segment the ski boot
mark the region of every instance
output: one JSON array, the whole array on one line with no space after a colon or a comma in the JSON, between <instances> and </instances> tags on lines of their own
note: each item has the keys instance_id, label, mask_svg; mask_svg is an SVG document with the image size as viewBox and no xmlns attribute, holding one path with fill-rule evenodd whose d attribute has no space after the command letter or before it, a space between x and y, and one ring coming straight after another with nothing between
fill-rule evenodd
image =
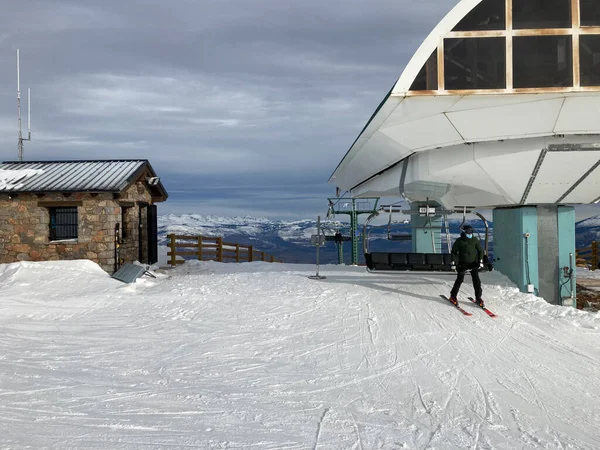
<instances>
[{"instance_id":1,"label":"ski boot","mask_svg":"<svg viewBox=\"0 0 600 450\"><path fill-rule=\"evenodd\" d=\"M483 299L479 298L480 299L477 299L475 303L480 307L483 308L485 308L485 305Z\"/></svg>"},{"instance_id":2,"label":"ski boot","mask_svg":"<svg viewBox=\"0 0 600 450\"><path fill-rule=\"evenodd\" d=\"M450 296L448 298L450 302L456 306L458 306L458 301L456 297Z\"/></svg>"}]
</instances>

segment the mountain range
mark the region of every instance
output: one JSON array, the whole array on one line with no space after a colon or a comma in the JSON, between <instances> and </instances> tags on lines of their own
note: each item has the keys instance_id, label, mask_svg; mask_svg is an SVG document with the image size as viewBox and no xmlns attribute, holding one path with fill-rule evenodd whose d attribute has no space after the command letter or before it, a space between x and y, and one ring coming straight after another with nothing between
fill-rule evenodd
<instances>
[{"instance_id":1,"label":"mountain range","mask_svg":"<svg viewBox=\"0 0 600 450\"><path fill-rule=\"evenodd\" d=\"M292 263L315 263L315 246L310 243L312 235L317 234L317 220L308 219L296 221L275 221L264 218L250 217L226 217L185 214L159 216L159 243L166 245L168 234L189 235L222 236L226 241L238 243L242 245L251 245L257 250L266 252L285 262ZM400 222L390 227L386 224L368 227L369 241L369 250L374 251L388 251L409 252L411 248L411 241L388 240L388 234L410 234L410 225ZM592 241L600 238L600 215L580 221L576 223L576 244L578 248L590 245ZM325 220L322 224L323 232L327 235L334 235L337 230L345 236L350 236L349 223ZM337 263L338 259L337 248L333 242L328 242L320 250L320 260L322 264ZM450 237L452 242L459 236L462 220L449 220ZM485 231L482 221L476 220L469 222L483 238ZM351 260L351 249L350 242L344 242L344 261L349 264ZM442 247L446 250L446 229L442 234ZM358 251L362 262L362 240ZM493 234L493 223L489 222L491 237ZM490 242L490 254L493 254L493 242Z\"/></svg>"}]
</instances>

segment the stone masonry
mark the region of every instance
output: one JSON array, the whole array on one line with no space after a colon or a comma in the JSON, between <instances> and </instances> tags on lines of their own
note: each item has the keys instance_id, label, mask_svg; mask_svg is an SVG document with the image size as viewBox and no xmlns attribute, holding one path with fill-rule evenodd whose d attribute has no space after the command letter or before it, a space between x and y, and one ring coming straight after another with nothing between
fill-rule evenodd
<instances>
[{"instance_id":1,"label":"stone masonry","mask_svg":"<svg viewBox=\"0 0 600 450\"><path fill-rule=\"evenodd\" d=\"M91 194L87 193L59 194L21 194L11 197L6 194L0 194L0 263L8 263L20 261L38 261L88 259L97 263L108 272L113 272L115 263L115 224L122 221L121 207L126 204L125 223L128 233L120 248L120 256L124 262L130 262L138 259L139 235L139 209L136 202L151 203L151 195L142 181L134 184L118 196L106 193ZM78 206L78 238L70 240L49 241L50 206ZM145 232L145 227L140 228Z\"/></svg>"}]
</instances>

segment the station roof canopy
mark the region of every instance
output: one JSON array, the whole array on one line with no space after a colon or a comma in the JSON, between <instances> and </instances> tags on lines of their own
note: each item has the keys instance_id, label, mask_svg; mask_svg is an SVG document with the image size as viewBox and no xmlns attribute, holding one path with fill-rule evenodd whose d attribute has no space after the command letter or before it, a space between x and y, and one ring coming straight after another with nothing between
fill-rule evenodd
<instances>
[{"instance_id":1,"label":"station roof canopy","mask_svg":"<svg viewBox=\"0 0 600 450\"><path fill-rule=\"evenodd\" d=\"M562 143L570 143L570 137L588 136L584 139L576 139L578 144L595 144L600 134L600 10L597 0L462 0L435 28L418 49L393 87L377 109L330 178L330 183L342 189L373 195L394 192L389 181L383 188L373 188L373 181L415 154L446 149L453 149L485 143L495 158L502 152L489 144L494 142L529 141L523 148L540 152L556 139L567 139ZM505 194L494 200L501 204L515 204L516 193L511 200ZM527 177L532 173L539 158L534 157ZM591 168L587 157L587 166L581 175ZM463 176L458 169L453 178ZM400 194L396 177L396 194Z\"/></svg>"}]
</instances>

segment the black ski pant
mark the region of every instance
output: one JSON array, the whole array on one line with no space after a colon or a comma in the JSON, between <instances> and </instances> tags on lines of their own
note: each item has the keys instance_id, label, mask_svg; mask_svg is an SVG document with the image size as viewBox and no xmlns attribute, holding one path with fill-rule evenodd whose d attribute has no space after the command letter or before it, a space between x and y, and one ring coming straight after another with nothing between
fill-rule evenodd
<instances>
[{"instance_id":1,"label":"black ski pant","mask_svg":"<svg viewBox=\"0 0 600 450\"><path fill-rule=\"evenodd\" d=\"M471 275L475 292L475 298L479 300L482 296L482 288L478 270L480 264L477 264L477 267L471 269ZM466 271L469 270L459 264L458 269L457 277L451 292L451 297L456 298L464 279Z\"/></svg>"}]
</instances>

